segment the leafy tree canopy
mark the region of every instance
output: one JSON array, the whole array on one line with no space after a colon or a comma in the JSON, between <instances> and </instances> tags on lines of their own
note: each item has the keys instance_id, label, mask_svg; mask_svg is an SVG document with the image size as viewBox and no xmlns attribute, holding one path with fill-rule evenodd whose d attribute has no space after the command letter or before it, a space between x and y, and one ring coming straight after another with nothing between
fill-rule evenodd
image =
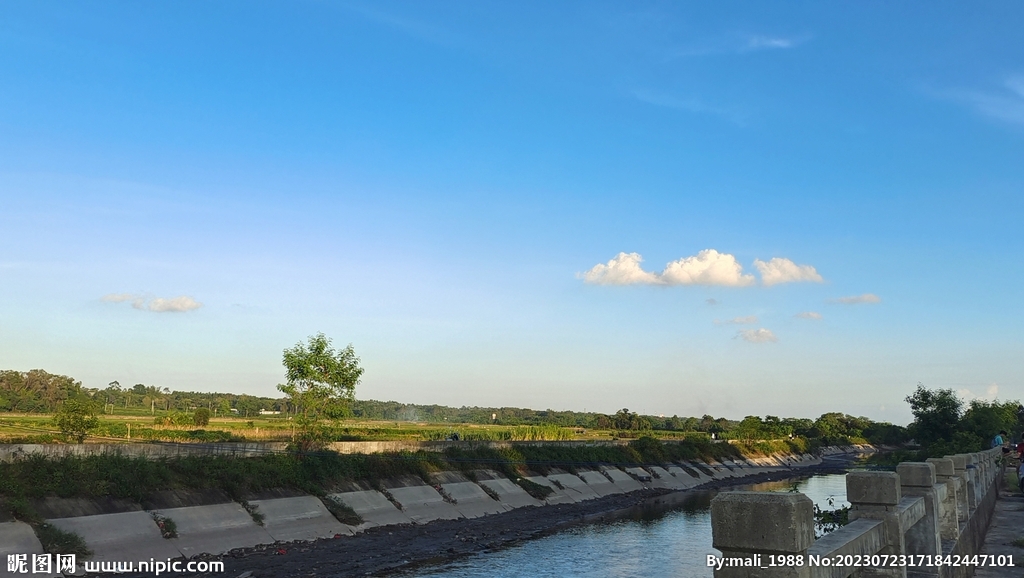
<instances>
[{"instance_id":1,"label":"leafy tree canopy","mask_svg":"<svg viewBox=\"0 0 1024 578\"><path fill-rule=\"evenodd\" d=\"M99 420L96 414L96 409L94 404L88 401L68 400L62 403L52 419L55 426L59 429L66 440L78 443L83 443L89 431L99 426Z\"/></svg>"}]
</instances>

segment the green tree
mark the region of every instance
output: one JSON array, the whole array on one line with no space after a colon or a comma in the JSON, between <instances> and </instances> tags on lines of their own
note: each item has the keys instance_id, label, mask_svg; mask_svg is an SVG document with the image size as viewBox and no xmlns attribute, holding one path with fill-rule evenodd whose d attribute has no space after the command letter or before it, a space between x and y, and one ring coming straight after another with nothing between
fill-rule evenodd
<instances>
[{"instance_id":1,"label":"green tree","mask_svg":"<svg viewBox=\"0 0 1024 578\"><path fill-rule=\"evenodd\" d=\"M334 350L331 340L322 333L308 337L308 343L300 342L283 352L283 363L285 367L287 383L279 385L278 389L287 395L292 405L299 414L297 421L301 431L297 440L299 448L303 450L317 449L326 443L326 433L320 423L322 419L338 419L344 416L354 398L355 387L359 383L363 370L351 344L342 349Z\"/></svg>"},{"instance_id":2,"label":"green tree","mask_svg":"<svg viewBox=\"0 0 1024 578\"><path fill-rule=\"evenodd\" d=\"M937 442L952 442L963 414L963 402L952 389L943 389L929 390L919 383L914 393L904 399L910 404L912 412L915 418L909 429L911 434L921 445L926 447Z\"/></svg>"},{"instance_id":3,"label":"green tree","mask_svg":"<svg viewBox=\"0 0 1024 578\"><path fill-rule=\"evenodd\" d=\"M194 425L199 426L207 426L210 420L211 414L210 410L206 408L198 408L193 415L193 421Z\"/></svg>"},{"instance_id":4,"label":"green tree","mask_svg":"<svg viewBox=\"0 0 1024 578\"><path fill-rule=\"evenodd\" d=\"M759 416L746 416L734 430L736 436L743 441L749 442L766 437L764 429L764 424Z\"/></svg>"},{"instance_id":5,"label":"green tree","mask_svg":"<svg viewBox=\"0 0 1024 578\"><path fill-rule=\"evenodd\" d=\"M95 406L90 402L75 400L68 400L63 402L53 417L53 423L61 432L66 441L74 440L77 444L83 443L89 431L98 427L99 423Z\"/></svg>"}]
</instances>

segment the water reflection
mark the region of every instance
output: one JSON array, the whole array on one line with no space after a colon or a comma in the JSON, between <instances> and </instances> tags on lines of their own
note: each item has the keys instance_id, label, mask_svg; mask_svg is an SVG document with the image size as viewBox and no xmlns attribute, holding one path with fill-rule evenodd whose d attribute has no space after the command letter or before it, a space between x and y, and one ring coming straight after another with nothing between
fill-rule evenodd
<instances>
[{"instance_id":1,"label":"water reflection","mask_svg":"<svg viewBox=\"0 0 1024 578\"><path fill-rule=\"evenodd\" d=\"M419 569L400 575L404 578L466 578L484 576L498 578L555 577L608 578L711 578L714 572L705 565L707 555L717 553L711 545L710 503L716 491L672 493L623 512L615 521L576 527L558 534L520 544L500 551L476 555L440 566ZM844 475L826 475L792 481L763 483L735 489L763 491L789 491L794 488L808 495L819 507L832 508L846 506L845 481ZM831 497L835 506L827 505Z\"/></svg>"}]
</instances>

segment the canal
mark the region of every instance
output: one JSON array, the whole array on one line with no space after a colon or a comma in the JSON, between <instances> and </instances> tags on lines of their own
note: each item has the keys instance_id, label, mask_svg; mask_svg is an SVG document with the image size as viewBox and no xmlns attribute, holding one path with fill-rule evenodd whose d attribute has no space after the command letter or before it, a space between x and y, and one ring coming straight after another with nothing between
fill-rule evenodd
<instances>
[{"instance_id":1,"label":"canal","mask_svg":"<svg viewBox=\"0 0 1024 578\"><path fill-rule=\"evenodd\" d=\"M692 491L678 494L671 506L655 506L632 509L614 522L585 525L498 551L476 555L438 566L424 567L395 575L402 578L558 578L571 577L594 578L711 578L713 573L705 564L707 554L718 554L711 546L710 502L716 491ZM821 508L830 509L846 506L845 475L832 474L733 488L760 491L799 491L807 495Z\"/></svg>"}]
</instances>

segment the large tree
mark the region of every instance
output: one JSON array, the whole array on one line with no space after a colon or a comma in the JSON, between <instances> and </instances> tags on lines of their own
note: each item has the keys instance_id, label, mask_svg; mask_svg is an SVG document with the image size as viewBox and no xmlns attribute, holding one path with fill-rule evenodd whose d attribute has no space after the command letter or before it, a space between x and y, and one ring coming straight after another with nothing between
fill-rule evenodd
<instances>
[{"instance_id":1,"label":"large tree","mask_svg":"<svg viewBox=\"0 0 1024 578\"><path fill-rule=\"evenodd\" d=\"M326 442L321 423L322 419L338 419L346 414L350 402L354 400L355 387L359 383L363 370L351 344L342 349L334 349L331 340L321 332L308 338L307 343L299 342L294 347L284 350L283 357L287 382L278 386L279 390L289 396L292 405L299 414L298 421L301 431L298 441L299 449L314 449Z\"/></svg>"},{"instance_id":2,"label":"large tree","mask_svg":"<svg viewBox=\"0 0 1024 578\"><path fill-rule=\"evenodd\" d=\"M911 433L918 443L926 447L937 442L952 442L960 424L960 420L964 412L963 402L952 389L943 389L929 390L919 383L914 393L905 399L910 405L915 419L910 428Z\"/></svg>"}]
</instances>

